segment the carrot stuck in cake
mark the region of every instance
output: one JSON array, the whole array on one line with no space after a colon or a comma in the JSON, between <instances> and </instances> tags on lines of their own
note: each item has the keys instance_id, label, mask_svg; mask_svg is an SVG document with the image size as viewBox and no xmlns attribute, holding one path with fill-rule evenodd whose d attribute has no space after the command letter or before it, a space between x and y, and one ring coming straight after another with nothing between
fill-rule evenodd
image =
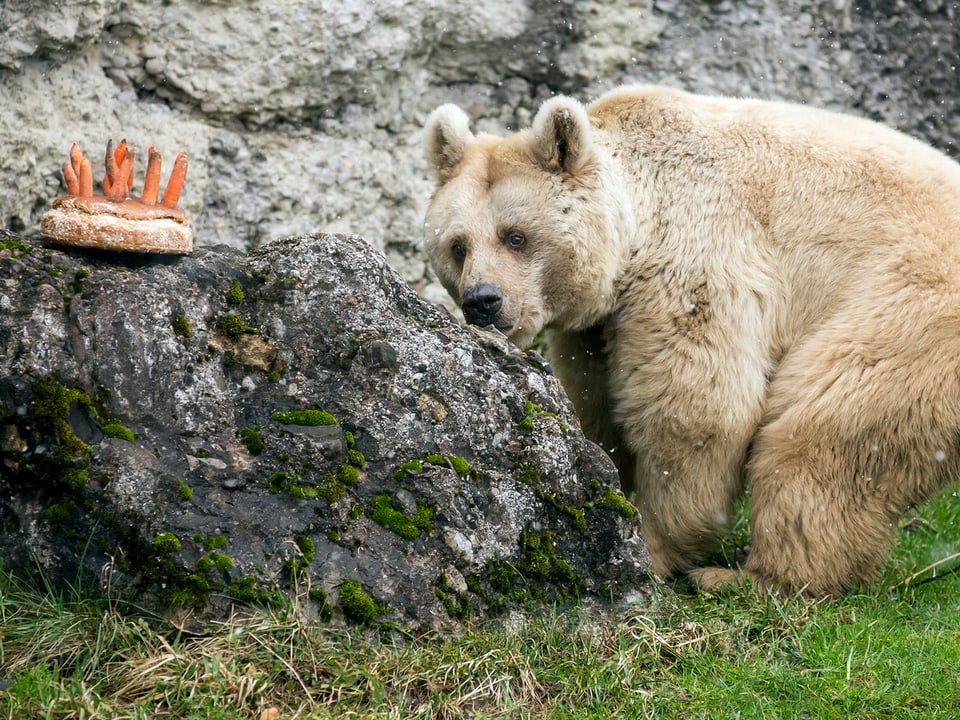
<instances>
[{"instance_id":1,"label":"carrot stuck in cake","mask_svg":"<svg viewBox=\"0 0 960 720\"><path fill-rule=\"evenodd\" d=\"M186 216L177 206L187 172L187 155L182 152L177 155L165 191L160 200L161 155L153 145L149 149L143 190L140 199L131 196L134 179L135 150L124 139L114 151L112 140L107 145L102 195L94 195L91 164L77 144L72 145L69 162L62 167L68 194L53 201L52 208L41 219L41 235L57 244L119 251L171 254L186 254L192 251L193 234Z\"/></svg>"}]
</instances>

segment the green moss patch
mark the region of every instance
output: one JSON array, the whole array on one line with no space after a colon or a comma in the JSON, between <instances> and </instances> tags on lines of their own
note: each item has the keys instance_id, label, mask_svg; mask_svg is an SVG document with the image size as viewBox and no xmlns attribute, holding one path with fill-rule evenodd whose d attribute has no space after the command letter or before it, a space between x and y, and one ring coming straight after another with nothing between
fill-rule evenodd
<instances>
[{"instance_id":1,"label":"green moss patch","mask_svg":"<svg viewBox=\"0 0 960 720\"><path fill-rule=\"evenodd\" d=\"M637 516L638 512L637 508L627 500L625 496L619 491L608 488L606 492L598 498L593 501L595 507L607 509L614 511L624 517L633 518Z\"/></svg>"},{"instance_id":2,"label":"green moss patch","mask_svg":"<svg viewBox=\"0 0 960 720\"><path fill-rule=\"evenodd\" d=\"M263 452L265 445L259 431L260 431L260 426L250 428L242 428L237 431L239 439L252 455L259 455Z\"/></svg>"},{"instance_id":3,"label":"green moss patch","mask_svg":"<svg viewBox=\"0 0 960 720\"><path fill-rule=\"evenodd\" d=\"M188 338L192 337L192 328L190 323L186 316L180 313L172 315L171 324L174 334L181 337Z\"/></svg>"},{"instance_id":4,"label":"green moss patch","mask_svg":"<svg viewBox=\"0 0 960 720\"><path fill-rule=\"evenodd\" d=\"M451 588L445 575L441 574L439 577L435 586L435 595L441 603L450 616L462 621L470 617L472 610L469 596L458 593Z\"/></svg>"},{"instance_id":5,"label":"green moss patch","mask_svg":"<svg viewBox=\"0 0 960 720\"><path fill-rule=\"evenodd\" d=\"M213 545L222 548L226 546L226 540L207 542L207 554L199 556L194 569L186 567L182 556L183 541L171 532L158 533L152 542L144 542L137 529L117 529L120 541L126 552L120 553L115 548L101 547L103 551L117 558L118 567L123 572L136 578L134 596L146 591L153 591L162 605L166 607L180 607L184 606L201 607L206 603L210 592L226 593L235 599L240 599L239 595L233 595L227 587L228 573L234 566L234 560L224 553L209 548ZM201 536L195 536L189 539L200 545Z\"/></svg>"},{"instance_id":6,"label":"green moss patch","mask_svg":"<svg viewBox=\"0 0 960 720\"><path fill-rule=\"evenodd\" d=\"M203 548L205 551L209 551L217 549L223 549L228 546L228 542L225 536L221 535L212 535L214 536L209 536L203 540Z\"/></svg>"},{"instance_id":7,"label":"green moss patch","mask_svg":"<svg viewBox=\"0 0 960 720\"><path fill-rule=\"evenodd\" d=\"M360 625L367 625L373 622L380 613L377 604L371 596L365 592L360 582L355 580L348 580L339 587L339 605L347 620Z\"/></svg>"},{"instance_id":8,"label":"green moss patch","mask_svg":"<svg viewBox=\"0 0 960 720\"><path fill-rule=\"evenodd\" d=\"M46 511L46 516L48 521L53 524L65 523L77 506L75 502L68 500L64 500L48 507Z\"/></svg>"},{"instance_id":9,"label":"green moss patch","mask_svg":"<svg viewBox=\"0 0 960 720\"><path fill-rule=\"evenodd\" d=\"M411 540L418 538L421 533L429 533L432 529L432 511L427 507L418 503L418 510L416 515L411 517L393 508L391 495L387 494L381 494L372 500L367 514L373 521L406 539Z\"/></svg>"},{"instance_id":10,"label":"green moss patch","mask_svg":"<svg viewBox=\"0 0 960 720\"><path fill-rule=\"evenodd\" d=\"M301 534L296 537L295 541L298 548L302 554L305 562L308 563L312 563L315 555L315 546L312 540L308 536Z\"/></svg>"},{"instance_id":11,"label":"green moss patch","mask_svg":"<svg viewBox=\"0 0 960 720\"><path fill-rule=\"evenodd\" d=\"M98 391L96 404L85 392L60 385L40 382L33 386L34 401L33 413L41 429L55 437L59 446L47 471L51 479L73 490L83 490L89 479L88 468L92 449L77 436L70 423L71 414L76 408L85 413L89 421L98 427L106 436L123 439L131 442L135 440L135 434L115 419L107 415L105 403L110 393L104 390Z\"/></svg>"},{"instance_id":12,"label":"green moss patch","mask_svg":"<svg viewBox=\"0 0 960 720\"><path fill-rule=\"evenodd\" d=\"M360 473L358 468L351 465L341 465L337 467L336 478L339 482L345 485L356 485L360 480Z\"/></svg>"},{"instance_id":13,"label":"green moss patch","mask_svg":"<svg viewBox=\"0 0 960 720\"><path fill-rule=\"evenodd\" d=\"M33 388L35 398L34 413L39 421L55 434L60 447L55 457L55 462L62 464L73 464L77 458L87 459L90 455L90 447L78 438L69 423L70 412L73 406L79 406L85 409L89 414L93 414L93 403L85 393L59 385L39 383Z\"/></svg>"},{"instance_id":14,"label":"green moss patch","mask_svg":"<svg viewBox=\"0 0 960 720\"><path fill-rule=\"evenodd\" d=\"M105 422L101 425L102 432L109 437L122 439L133 443L137 436L130 430L124 426L117 420L112 419Z\"/></svg>"},{"instance_id":15,"label":"green moss patch","mask_svg":"<svg viewBox=\"0 0 960 720\"><path fill-rule=\"evenodd\" d=\"M216 329L233 342L238 342L244 334L251 333L256 333L256 329L249 327L234 313L226 313L218 318L216 322Z\"/></svg>"},{"instance_id":16,"label":"green moss patch","mask_svg":"<svg viewBox=\"0 0 960 720\"><path fill-rule=\"evenodd\" d=\"M312 540L304 534L299 534L295 539L296 546L298 551L296 555L284 561L281 569L294 579L300 574L305 571L313 561L315 556L315 546Z\"/></svg>"},{"instance_id":17,"label":"green moss patch","mask_svg":"<svg viewBox=\"0 0 960 720\"><path fill-rule=\"evenodd\" d=\"M234 580L226 589L226 593L228 597L241 602L250 604L256 600L257 594L255 589L256 579L250 575Z\"/></svg>"},{"instance_id":18,"label":"green moss patch","mask_svg":"<svg viewBox=\"0 0 960 720\"><path fill-rule=\"evenodd\" d=\"M537 485L541 482L541 478L532 465L528 463L518 463L520 471L517 476L517 480L522 483L528 485L533 486Z\"/></svg>"},{"instance_id":19,"label":"green moss patch","mask_svg":"<svg viewBox=\"0 0 960 720\"><path fill-rule=\"evenodd\" d=\"M89 271L83 268L80 268L75 271L72 286L74 294L78 294L82 293L83 285L83 280L89 275Z\"/></svg>"},{"instance_id":20,"label":"green moss patch","mask_svg":"<svg viewBox=\"0 0 960 720\"><path fill-rule=\"evenodd\" d=\"M558 513L568 517L572 528L579 532L585 532L587 528L586 516L582 509L569 505L563 503L554 492L545 492L538 489L537 494L538 499L556 509Z\"/></svg>"},{"instance_id":21,"label":"green moss patch","mask_svg":"<svg viewBox=\"0 0 960 720\"><path fill-rule=\"evenodd\" d=\"M346 488L342 483L337 481L336 477L332 473L328 473L324 478L324 480L318 491L318 496L321 497L331 504L338 502L344 498L346 494Z\"/></svg>"},{"instance_id":22,"label":"green moss patch","mask_svg":"<svg viewBox=\"0 0 960 720\"><path fill-rule=\"evenodd\" d=\"M394 476L396 480L401 480L408 474L420 474L423 470L423 463L419 460L411 460L400 465Z\"/></svg>"},{"instance_id":23,"label":"green moss patch","mask_svg":"<svg viewBox=\"0 0 960 720\"><path fill-rule=\"evenodd\" d=\"M180 478L178 476L177 480L178 486L178 496L181 500L186 501L192 500L193 493L192 489Z\"/></svg>"},{"instance_id":24,"label":"green moss patch","mask_svg":"<svg viewBox=\"0 0 960 720\"><path fill-rule=\"evenodd\" d=\"M482 595L492 615L503 609L509 601L522 604L532 601L542 604L560 599L579 599L585 592L586 584L570 565L556 554L556 534L550 531L529 531L522 533L518 541L519 558L513 562L490 562L485 571L486 580L498 596Z\"/></svg>"},{"instance_id":25,"label":"green moss patch","mask_svg":"<svg viewBox=\"0 0 960 720\"><path fill-rule=\"evenodd\" d=\"M424 464L440 467L451 468L461 478L465 478L471 473L471 466L468 461L461 457L452 454L430 453L423 460L415 459L402 463L394 474L395 479L402 480L407 474L418 474L424 471Z\"/></svg>"},{"instance_id":26,"label":"green moss patch","mask_svg":"<svg viewBox=\"0 0 960 720\"><path fill-rule=\"evenodd\" d=\"M266 590L257 588L257 579L252 576L246 576L235 579L223 589L226 595L237 602L250 605L257 604L272 608L281 608L285 602L283 595L277 590Z\"/></svg>"},{"instance_id":27,"label":"green moss patch","mask_svg":"<svg viewBox=\"0 0 960 720\"><path fill-rule=\"evenodd\" d=\"M230 557L217 552L211 552L209 555L201 557L197 563L197 568L198 572L205 574L215 570L224 573L233 567L233 561Z\"/></svg>"},{"instance_id":28,"label":"green moss patch","mask_svg":"<svg viewBox=\"0 0 960 720\"><path fill-rule=\"evenodd\" d=\"M291 483L287 488L287 494L291 497L303 500L314 500L322 496L322 489L312 486L299 485Z\"/></svg>"},{"instance_id":29,"label":"green moss patch","mask_svg":"<svg viewBox=\"0 0 960 720\"><path fill-rule=\"evenodd\" d=\"M547 417L556 420L565 435L568 431L568 427L556 414L545 411L538 405L529 400L525 402L524 410L525 414L523 419L518 423L518 427L522 433L527 434L532 433L535 427L535 420L540 417Z\"/></svg>"},{"instance_id":30,"label":"green moss patch","mask_svg":"<svg viewBox=\"0 0 960 720\"><path fill-rule=\"evenodd\" d=\"M0 251L10 251L12 258L21 258L32 252L33 247L25 244L17 238L7 237L0 237Z\"/></svg>"},{"instance_id":31,"label":"green moss patch","mask_svg":"<svg viewBox=\"0 0 960 720\"><path fill-rule=\"evenodd\" d=\"M277 471L272 474L268 480L268 487L270 491L277 494L282 492L291 484L292 478L287 472Z\"/></svg>"},{"instance_id":32,"label":"green moss patch","mask_svg":"<svg viewBox=\"0 0 960 720\"><path fill-rule=\"evenodd\" d=\"M461 457L449 454L430 454L425 458L425 462L432 465L452 468L460 478L464 478L468 476L471 468L469 463Z\"/></svg>"},{"instance_id":33,"label":"green moss patch","mask_svg":"<svg viewBox=\"0 0 960 720\"><path fill-rule=\"evenodd\" d=\"M337 425L338 423L334 416L327 412L317 409L307 409L284 412L275 412L271 414L271 420L283 424L305 426L322 426Z\"/></svg>"},{"instance_id":34,"label":"green moss patch","mask_svg":"<svg viewBox=\"0 0 960 720\"><path fill-rule=\"evenodd\" d=\"M181 549L181 543L177 537L170 533L165 532L159 534L153 542L153 549L158 553L164 554L171 553L179 553Z\"/></svg>"},{"instance_id":35,"label":"green moss patch","mask_svg":"<svg viewBox=\"0 0 960 720\"><path fill-rule=\"evenodd\" d=\"M239 281L234 281L225 295L225 300L232 305L240 305L243 301L245 296L241 285Z\"/></svg>"},{"instance_id":36,"label":"green moss patch","mask_svg":"<svg viewBox=\"0 0 960 720\"><path fill-rule=\"evenodd\" d=\"M65 471L60 477L60 482L65 486L74 491L81 491L86 487L89 481L89 469L85 467L83 468L75 468Z\"/></svg>"}]
</instances>

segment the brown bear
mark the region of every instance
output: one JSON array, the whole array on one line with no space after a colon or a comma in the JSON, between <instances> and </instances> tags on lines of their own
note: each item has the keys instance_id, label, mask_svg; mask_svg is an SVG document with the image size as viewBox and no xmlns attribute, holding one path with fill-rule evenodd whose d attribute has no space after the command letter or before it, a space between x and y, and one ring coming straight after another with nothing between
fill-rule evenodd
<instances>
[{"instance_id":1,"label":"brown bear","mask_svg":"<svg viewBox=\"0 0 960 720\"><path fill-rule=\"evenodd\" d=\"M640 509L653 570L662 577L693 569L727 523L733 502L750 486L753 542L741 574L713 567L690 572L693 583L708 590L745 577L762 585L821 595L839 594L869 579L884 558L900 515L957 479L960 451L960 166L922 143L870 121L786 103L700 96L662 87L638 86L611 91L586 108L572 98L556 97L543 104L530 128L504 138L470 133L467 115L451 104L436 109L426 124L426 155L439 181L426 216L426 248L433 268L470 323L494 326L523 347L545 328L548 355L581 417L585 432L610 452Z\"/></svg>"}]
</instances>

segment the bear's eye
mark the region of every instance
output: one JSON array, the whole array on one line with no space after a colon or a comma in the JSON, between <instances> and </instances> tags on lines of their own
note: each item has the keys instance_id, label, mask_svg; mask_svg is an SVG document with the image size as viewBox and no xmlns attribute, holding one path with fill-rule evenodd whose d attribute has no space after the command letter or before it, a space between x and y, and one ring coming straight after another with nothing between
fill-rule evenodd
<instances>
[{"instance_id":1,"label":"bear's eye","mask_svg":"<svg viewBox=\"0 0 960 720\"><path fill-rule=\"evenodd\" d=\"M461 238L454 240L451 246L451 251L454 258L458 260L463 260L467 254L465 241Z\"/></svg>"},{"instance_id":2,"label":"bear's eye","mask_svg":"<svg viewBox=\"0 0 960 720\"><path fill-rule=\"evenodd\" d=\"M524 246L527 240L524 234L517 232L512 232L507 235L506 241L509 246L514 249L518 249Z\"/></svg>"}]
</instances>

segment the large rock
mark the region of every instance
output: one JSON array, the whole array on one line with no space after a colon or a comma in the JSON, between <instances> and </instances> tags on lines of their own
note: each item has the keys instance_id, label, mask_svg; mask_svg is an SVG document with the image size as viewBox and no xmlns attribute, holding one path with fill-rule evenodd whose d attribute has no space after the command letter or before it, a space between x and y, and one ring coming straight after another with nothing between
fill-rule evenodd
<instances>
[{"instance_id":1,"label":"large rock","mask_svg":"<svg viewBox=\"0 0 960 720\"><path fill-rule=\"evenodd\" d=\"M274 602L293 592L321 616L367 622L375 617L415 628L449 628L459 617L486 617L533 602L562 602L590 596L621 598L646 589L646 556L634 510L621 497L610 459L583 437L562 390L535 353L519 353L498 336L467 330L418 297L365 242L354 236L303 236L272 243L250 257L222 248L187 257L161 259L53 249L0 238L0 558L7 569L25 573L38 569L55 585L82 580L193 622L226 615L234 602Z\"/></svg>"},{"instance_id":2,"label":"large rock","mask_svg":"<svg viewBox=\"0 0 960 720\"><path fill-rule=\"evenodd\" d=\"M560 90L588 99L623 81L662 82L692 90L789 99L874 117L951 150L960 134L960 37L955 3L938 0L851 3L834 0L757 0L682 2L672 0L497 0L481 3L452 0L421 2L346 0L271 2L230 0L160 3L143 0L20 0L0 8L0 227L33 231L50 200L62 192L58 171L74 139L91 154L98 154L109 136L126 138L141 148L154 141L167 158L183 148L192 160L183 206L193 217L199 246L225 243L244 249L286 235L317 230L358 232L371 240L407 280L423 285L430 278L418 251L423 209L431 184L421 160L419 133L425 114L442 101L458 101L486 129L500 131L524 122L543 99Z\"/></svg>"}]
</instances>

